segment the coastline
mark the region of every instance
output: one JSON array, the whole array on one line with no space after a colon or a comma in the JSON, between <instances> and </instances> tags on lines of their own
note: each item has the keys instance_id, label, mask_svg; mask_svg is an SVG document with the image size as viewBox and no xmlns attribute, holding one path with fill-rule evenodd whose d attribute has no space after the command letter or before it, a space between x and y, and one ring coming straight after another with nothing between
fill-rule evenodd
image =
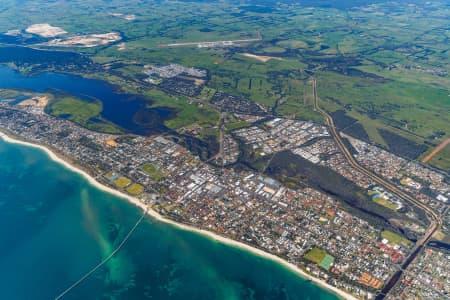
<instances>
[{"instance_id":1,"label":"coastline","mask_svg":"<svg viewBox=\"0 0 450 300\"><path fill-rule=\"evenodd\" d=\"M0 129L0 138L9 143L22 145L39 149L46 153L50 159L58 163L64 167L82 176L93 186L112 195L119 197L130 202L143 210L147 210L146 214L155 220L169 224L183 230L200 234L213 240L220 243L247 251L264 258L280 264L303 279L308 280L321 287L335 294L342 299L352 300L356 300L357 298L307 273L302 270L293 264L275 255L266 252L262 250L234 240L227 238L206 230L196 228L192 226L182 224L163 217L155 211L151 209L146 209L149 207L138 199L104 185L99 182L85 171L63 158L45 146L25 141L12 137Z\"/></svg>"}]
</instances>

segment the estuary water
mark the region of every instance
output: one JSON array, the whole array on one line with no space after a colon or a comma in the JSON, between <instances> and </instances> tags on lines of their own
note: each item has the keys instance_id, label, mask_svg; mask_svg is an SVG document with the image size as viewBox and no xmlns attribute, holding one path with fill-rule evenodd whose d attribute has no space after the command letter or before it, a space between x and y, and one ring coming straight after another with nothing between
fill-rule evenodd
<instances>
[{"instance_id":1,"label":"estuary water","mask_svg":"<svg viewBox=\"0 0 450 300\"><path fill-rule=\"evenodd\" d=\"M176 113L173 109L166 107L147 108L151 104L151 100L135 95L119 93L116 87L104 81L85 78L78 76L52 72L36 74L32 76L26 76L11 68L0 65L0 88L7 89L15 89L30 90L36 92L48 92L68 94L76 96L86 101L91 101L95 98L103 102L103 109L101 114L104 118L116 124L127 131L137 134L145 135L164 132L168 130L162 122L171 118Z\"/></svg>"},{"instance_id":2,"label":"estuary water","mask_svg":"<svg viewBox=\"0 0 450 300\"><path fill-rule=\"evenodd\" d=\"M140 217L141 211L130 203L93 187L84 178L53 161L41 150L25 146L7 143L0 138L0 299L53 299L112 251ZM286 299L338 299L335 295L303 279L276 263L240 249L224 245L198 234L185 231L164 223L145 218L123 248L119 251L115 257L80 285L71 291L64 299Z\"/></svg>"}]
</instances>

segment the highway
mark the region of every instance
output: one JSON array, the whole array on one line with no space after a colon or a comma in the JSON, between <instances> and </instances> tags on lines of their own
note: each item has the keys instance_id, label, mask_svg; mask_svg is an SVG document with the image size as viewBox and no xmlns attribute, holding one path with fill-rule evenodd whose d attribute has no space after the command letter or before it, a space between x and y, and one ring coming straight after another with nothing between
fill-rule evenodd
<instances>
[{"instance_id":1,"label":"highway","mask_svg":"<svg viewBox=\"0 0 450 300\"><path fill-rule=\"evenodd\" d=\"M416 242L416 244L410 255L406 258L399 271L395 273L385 285L381 292L377 295L376 299L383 299L400 278L402 273L409 265L413 261L415 257L431 238L436 231L442 226L442 220L439 214L426 205L405 192L392 183L375 174L361 165L359 163L350 152L345 145L334 124L333 118L324 110L320 108L318 101L317 90L317 80L313 76L312 80L313 86L314 110L320 113L325 119L330 131L340 150L344 155L348 163L355 169L367 176L371 179L402 199L423 210L427 215L430 221L430 226L420 240Z\"/></svg>"},{"instance_id":2,"label":"highway","mask_svg":"<svg viewBox=\"0 0 450 300\"><path fill-rule=\"evenodd\" d=\"M220 156L222 168L223 167L225 162L224 147L224 137L225 125L225 121L226 113L222 112L220 116L219 123L218 128L219 126L219 148L218 159Z\"/></svg>"}]
</instances>

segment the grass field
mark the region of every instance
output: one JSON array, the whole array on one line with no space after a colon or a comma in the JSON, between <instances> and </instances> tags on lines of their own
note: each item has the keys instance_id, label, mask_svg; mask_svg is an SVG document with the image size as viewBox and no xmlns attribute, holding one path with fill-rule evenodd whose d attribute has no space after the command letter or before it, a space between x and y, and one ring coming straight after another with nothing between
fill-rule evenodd
<instances>
[{"instance_id":1,"label":"grass field","mask_svg":"<svg viewBox=\"0 0 450 300\"><path fill-rule=\"evenodd\" d=\"M151 179L155 181L159 181L163 179L164 178L164 174L160 171L158 167L153 164L149 163L146 163L141 167L143 171L150 175Z\"/></svg>"},{"instance_id":2,"label":"grass field","mask_svg":"<svg viewBox=\"0 0 450 300\"><path fill-rule=\"evenodd\" d=\"M126 188L126 191L130 194L134 196L135 196L143 192L144 188L142 185L135 183Z\"/></svg>"},{"instance_id":3,"label":"grass field","mask_svg":"<svg viewBox=\"0 0 450 300\"><path fill-rule=\"evenodd\" d=\"M205 87L204 87L201 92L200 97L201 100L205 100L207 101L211 99L214 95L216 91L216 90L211 88Z\"/></svg>"},{"instance_id":4,"label":"grass field","mask_svg":"<svg viewBox=\"0 0 450 300\"><path fill-rule=\"evenodd\" d=\"M450 144L443 149L434 156L428 163L429 164L435 167L443 170L449 172L450 170Z\"/></svg>"},{"instance_id":5,"label":"grass field","mask_svg":"<svg viewBox=\"0 0 450 300\"><path fill-rule=\"evenodd\" d=\"M48 113L54 116L70 120L92 130L108 133L121 133L121 130L119 129L111 123L104 120L100 115L102 108L102 102L98 100L88 102L72 96L58 96L47 104L46 110ZM96 122L90 121L96 117Z\"/></svg>"},{"instance_id":6,"label":"grass field","mask_svg":"<svg viewBox=\"0 0 450 300\"><path fill-rule=\"evenodd\" d=\"M114 179L114 183L118 188L122 189L130 185L132 181L129 179L123 176L120 176L120 177L115 180Z\"/></svg>"},{"instance_id":7,"label":"grass field","mask_svg":"<svg viewBox=\"0 0 450 300\"><path fill-rule=\"evenodd\" d=\"M29 97L33 95L32 93L22 91L11 89L0 89L0 99L5 100L12 100L24 97Z\"/></svg>"},{"instance_id":8,"label":"grass field","mask_svg":"<svg viewBox=\"0 0 450 300\"><path fill-rule=\"evenodd\" d=\"M304 257L309 260L316 263L316 264L320 264L327 254L325 251L318 248L312 248L306 253Z\"/></svg>"},{"instance_id":9,"label":"grass field","mask_svg":"<svg viewBox=\"0 0 450 300\"><path fill-rule=\"evenodd\" d=\"M236 130L240 128L242 128L250 125L251 123L244 121L236 121L238 122L227 123L225 126L226 131L229 132Z\"/></svg>"},{"instance_id":10,"label":"grass field","mask_svg":"<svg viewBox=\"0 0 450 300\"><path fill-rule=\"evenodd\" d=\"M334 257L331 257L333 256L327 254L323 259L319 265L321 267L327 270L329 270L331 266L334 262Z\"/></svg>"},{"instance_id":11,"label":"grass field","mask_svg":"<svg viewBox=\"0 0 450 300\"><path fill-rule=\"evenodd\" d=\"M75 97L65 96L67 97L57 97L54 101L49 104L48 108L52 115L59 117L60 116L67 116L66 118L73 121L77 123L86 123L90 119L99 115L102 110L102 103L99 101L87 102Z\"/></svg>"},{"instance_id":12,"label":"grass field","mask_svg":"<svg viewBox=\"0 0 450 300\"><path fill-rule=\"evenodd\" d=\"M329 270L331 266L334 261L334 258L326 252L325 251L318 248L312 248L306 253L304 257L309 260L315 263L321 267L327 270Z\"/></svg>"},{"instance_id":13,"label":"grass field","mask_svg":"<svg viewBox=\"0 0 450 300\"><path fill-rule=\"evenodd\" d=\"M398 234L395 233L388 230L384 230L381 234L382 238L386 239L390 242L388 243L392 245L398 244L399 246L400 244L410 247L414 244L413 243L405 238L404 238Z\"/></svg>"},{"instance_id":14,"label":"grass field","mask_svg":"<svg viewBox=\"0 0 450 300\"><path fill-rule=\"evenodd\" d=\"M382 197L378 197L378 198L373 199L374 202L378 204L388 208L394 211L398 210L397 209L397 205L393 204Z\"/></svg>"},{"instance_id":15,"label":"grass field","mask_svg":"<svg viewBox=\"0 0 450 300\"><path fill-rule=\"evenodd\" d=\"M145 94L154 101L151 107L160 106L170 107L176 109L176 116L173 118L165 122L165 125L173 129L179 129L179 128L196 124L204 126L212 126L218 123L219 116L218 112L210 106L205 106L201 107L194 101L182 96L170 95L157 89L153 89Z\"/></svg>"}]
</instances>

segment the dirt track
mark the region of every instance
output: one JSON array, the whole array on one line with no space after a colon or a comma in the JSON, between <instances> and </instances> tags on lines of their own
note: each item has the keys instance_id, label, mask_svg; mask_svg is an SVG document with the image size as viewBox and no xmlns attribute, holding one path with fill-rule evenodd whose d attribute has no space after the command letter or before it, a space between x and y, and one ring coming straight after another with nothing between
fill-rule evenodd
<instances>
[{"instance_id":1,"label":"dirt track","mask_svg":"<svg viewBox=\"0 0 450 300\"><path fill-rule=\"evenodd\" d=\"M439 152L447 146L450 142L450 138L443 142L438 146L430 153L425 157L422 160L423 163L426 163Z\"/></svg>"}]
</instances>

